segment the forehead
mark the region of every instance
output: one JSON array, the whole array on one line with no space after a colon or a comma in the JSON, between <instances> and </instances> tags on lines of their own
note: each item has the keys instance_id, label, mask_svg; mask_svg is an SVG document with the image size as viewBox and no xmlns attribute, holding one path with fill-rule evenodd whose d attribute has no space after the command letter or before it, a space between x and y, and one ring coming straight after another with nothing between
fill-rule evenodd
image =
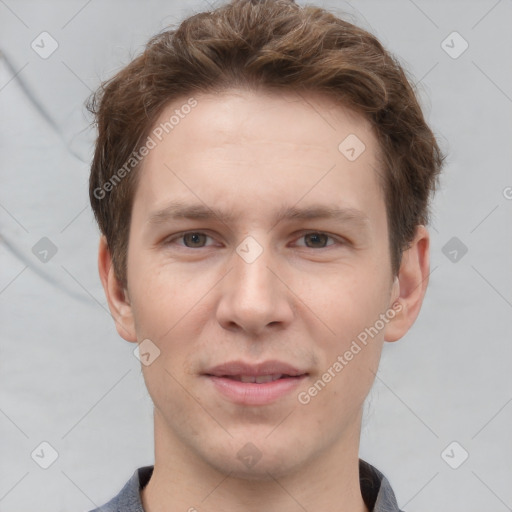
<instances>
[{"instance_id":1,"label":"forehead","mask_svg":"<svg viewBox=\"0 0 512 512\"><path fill-rule=\"evenodd\" d=\"M331 98L318 92L268 91L256 91L240 89L229 89L215 93L201 93L192 97L184 97L174 100L164 108L152 129L158 143L167 138L172 145L172 139L179 140L190 134L190 129L194 129L194 140L198 145L202 142L209 146L212 142L216 145L245 143L252 142L256 144L264 142L262 135L267 141L300 144L306 149L311 146L338 149L338 143L349 133L357 134L362 142L372 144L374 136L369 122L360 114L336 102Z\"/></svg>"},{"instance_id":2,"label":"forehead","mask_svg":"<svg viewBox=\"0 0 512 512\"><path fill-rule=\"evenodd\" d=\"M265 93L237 90L213 94L200 94L175 100L164 109L150 132L154 147L144 159L134 205L147 221L171 202L211 205L225 204L234 215L261 215L263 204L270 211L282 210L300 201L301 205L326 203L364 211L383 207L383 199L376 173L378 144L370 125L363 117L319 94L289 93Z\"/></svg>"}]
</instances>

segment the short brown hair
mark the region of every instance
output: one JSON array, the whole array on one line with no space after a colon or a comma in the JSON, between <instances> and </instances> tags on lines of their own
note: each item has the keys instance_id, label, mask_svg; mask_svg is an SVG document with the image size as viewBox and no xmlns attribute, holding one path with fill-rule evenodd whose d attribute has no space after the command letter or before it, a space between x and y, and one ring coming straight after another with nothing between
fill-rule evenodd
<instances>
[{"instance_id":1,"label":"short brown hair","mask_svg":"<svg viewBox=\"0 0 512 512\"><path fill-rule=\"evenodd\" d=\"M117 182L112 181L141 144L166 105L179 97L206 92L219 92L235 87L274 91L319 92L370 120L379 143L381 169L377 171L386 203L392 273L397 276L403 252L414 238L416 225L429 223L429 196L435 191L444 159L431 130L425 121L414 90L398 60L386 50L372 34L318 7L297 5L291 0L234 0L212 11L198 13L186 19L175 29L163 31L150 39L143 53L101 86L89 99L87 107L95 117L98 133L90 177L89 192L92 209L101 231L105 235L117 279L126 287L126 264L131 213L140 165L134 165L132 172L124 172Z\"/></svg>"}]
</instances>

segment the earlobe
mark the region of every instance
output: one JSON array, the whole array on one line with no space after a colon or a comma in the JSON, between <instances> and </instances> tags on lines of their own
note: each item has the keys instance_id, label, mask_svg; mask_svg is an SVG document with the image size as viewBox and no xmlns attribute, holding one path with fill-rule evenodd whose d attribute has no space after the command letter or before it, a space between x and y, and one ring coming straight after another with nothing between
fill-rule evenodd
<instances>
[{"instance_id":1,"label":"earlobe","mask_svg":"<svg viewBox=\"0 0 512 512\"><path fill-rule=\"evenodd\" d=\"M418 225L416 231L415 237L408 248L403 254L399 272L393 283L390 308L394 305L395 315L386 326L384 333L384 340L391 342L396 341L403 337L415 322L421 308L428 284L430 268L429 253L429 234L424 225Z\"/></svg>"},{"instance_id":2,"label":"earlobe","mask_svg":"<svg viewBox=\"0 0 512 512\"><path fill-rule=\"evenodd\" d=\"M118 334L127 341L132 342L137 342L132 307L127 290L120 284L115 275L110 253L105 236L101 236L99 245L98 256L98 268L100 277L107 300L111 315L115 323Z\"/></svg>"}]
</instances>

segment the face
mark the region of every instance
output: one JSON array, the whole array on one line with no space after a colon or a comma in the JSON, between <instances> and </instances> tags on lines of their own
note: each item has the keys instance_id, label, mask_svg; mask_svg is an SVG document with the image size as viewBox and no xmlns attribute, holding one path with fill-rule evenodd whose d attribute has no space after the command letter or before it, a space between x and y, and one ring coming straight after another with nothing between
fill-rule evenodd
<instances>
[{"instance_id":1,"label":"face","mask_svg":"<svg viewBox=\"0 0 512 512\"><path fill-rule=\"evenodd\" d=\"M220 94L195 96L197 103L162 139L146 156L134 200L128 247L126 303L117 328L127 341L145 341L149 354L142 368L147 387L155 406L155 436L166 449L224 472L255 479L290 474L323 457L349 449L357 451L362 407L372 384L385 337L398 338L407 328L398 325L400 314L392 307L399 294L399 283L392 277L384 196L376 176L377 141L367 121L320 96L274 95L235 90ZM155 125L167 121L187 98L168 106Z\"/></svg>"}]
</instances>

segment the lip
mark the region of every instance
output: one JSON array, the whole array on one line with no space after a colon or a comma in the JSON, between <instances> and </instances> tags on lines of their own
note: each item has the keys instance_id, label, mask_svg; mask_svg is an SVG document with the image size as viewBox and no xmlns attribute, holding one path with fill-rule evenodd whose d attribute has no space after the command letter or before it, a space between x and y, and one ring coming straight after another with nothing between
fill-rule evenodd
<instances>
[{"instance_id":1,"label":"lip","mask_svg":"<svg viewBox=\"0 0 512 512\"><path fill-rule=\"evenodd\" d=\"M227 376L247 375L248 376L262 376L276 374L290 375L294 377L308 373L292 366L287 363L276 360L271 360L252 364L239 360L224 363L216 366L204 372L204 374L218 377Z\"/></svg>"},{"instance_id":2,"label":"lip","mask_svg":"<svg viewBox=\"0 0 512 512\"><path fill-rule=\"evenodd\" d=\"M281 361L273 360L254 364L250 364L243 361L232 361L213 367L202 374L212 383L215 390L229 400L239 405L264 405L274 402L295 390L307 377L308 373ZM267 376L265 375L281 374L285 377L269 382L261 383L241 382L228 377L237 376Z\"/></svg>"}]
</instances>

